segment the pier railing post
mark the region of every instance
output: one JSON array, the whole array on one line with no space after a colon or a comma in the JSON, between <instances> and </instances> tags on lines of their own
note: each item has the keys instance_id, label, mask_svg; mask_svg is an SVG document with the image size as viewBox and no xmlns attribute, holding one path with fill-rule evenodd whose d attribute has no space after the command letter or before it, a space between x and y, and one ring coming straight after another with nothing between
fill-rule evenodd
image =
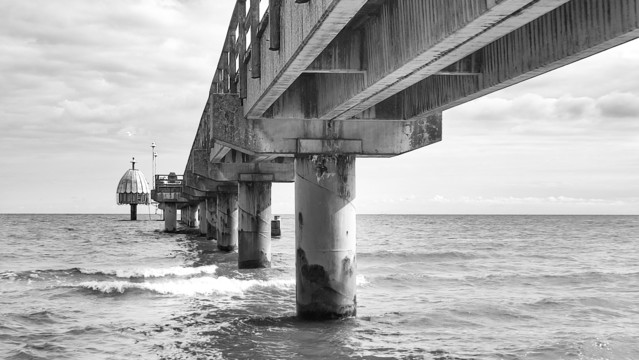
<instances>
[{"instance_id":1,"label":"pier railing post","mask_svg":"<svg viewBox=\"0 0 639 360\"><path fill-rule=\"evenodd\" d=\"M355 198L355 155L298 155L295 160L296 177L295 182L296 256L296 291L297 313L300 318L309 319L333 319L356 315L356 212L353 202Z\"/></svg>"},{"instance_id":2,"label":"pier railing post","mask_svg":"<svg viewBox=\"0 0 639 360\"><path fill-rule=\"evenodd\" d=\"M250 11L251 41L251 78L261 78L261 43L260 45L261 37L257 35L260 23L260 13L259 8L260 4L260 0L250 0Z\"/></svg>"},{"instance_id":3,"label":"pier railing post","mask_svg":"<svg viewBox=\"0 0 639 360\"><path fill-rule=\"evenodd\" d=\"M270 36L269 49L277 52L280 48L280 37L281 29L280 31L281 23L280 25L281 4L282 0L269 0L269 18Z\"/></svg>"},{"instance_id":4,"label":"pier railing post","mask_svg":"<svg viewBox=\"0 0 639 360\"><path fill-rule=\"evenodd\" d=\"M245 268L261 268L270 267L271 261L271 182L239 182L239 229L238 266L240 269Z\"/></svg>"}]
</instances>

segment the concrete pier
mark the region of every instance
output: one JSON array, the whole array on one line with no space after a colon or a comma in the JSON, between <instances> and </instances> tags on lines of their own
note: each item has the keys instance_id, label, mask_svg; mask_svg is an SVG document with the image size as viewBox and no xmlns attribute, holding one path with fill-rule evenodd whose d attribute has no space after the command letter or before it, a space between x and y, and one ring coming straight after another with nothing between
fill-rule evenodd
<instances>
[{"instance_id":1,"label":"concrete pier","mask_svg":"<svg viewBox=\"0 0 639 360\"><path fill-rule=\"evenodd\" d=\"M233 193L218 193L218 215L217 248L223 251L232 251L237 247L238 241L238 217L237 194Z\"/></svg>"},{"instance_id":2,"label":"concrete pier","mask_svg":"<svg viewBox=\"0 0 639 360\"><path fill-rule=\"evenodd\" d=\"M206 199L203 199L198 205L198 218L200 234L203 235L207 235L208 229L208 222L206 217L207 211L206 203Z\"/></svg>"},{"instance_id":3,"label":"concrete pier","mask_svg":"<svg viewBox=\"0 0 639 360\"><path fill-rule=\"evenodd\" d=\"M271 182L239 182L239 230L238 266L240 269L247 268L261 268L270 267L271 261Z\"/></svg>"},{"instance_id":4,"label":"concrete pier","mask_svg":"<svg viewBox=\"0 0 639 360\"><path fill-rule=\"evenodd\" d=\"M260 6L266 7L266 2L237 0L230 20L222 51L210 88L202 97L206 100L181 183L168 181L156 197L190 203L219 192L217 228L218 248L229 251L238 246L237 194L239 182L242 213L238 261L240 267L261 266L271 261L266 225L270 224L270 183L295 181L297 312L300 318L329 319L353 316L356 312L356 286L355 169L355 157L394 157L442 141L442 112L446 110L639 37L639 0L554 0L438 1L351 0L270 2L262 21Z\"/></svg>"},{"instance_id":5,"label":"concrete pier","mask_svg":"<svg viewBox=\"0 0 639 360\"><path fill-rule=\"evenodd\" d=\"M176 203L168 203L168 202L164 204L164 213L165 231L170 232L175 232L177 227L177 208Z\"/></svg>"},{"instance_id":6,"label":"concrete pier","mask_svg":"<svg viewBox=\"0 0 639 360\"><path fill-rule=\"evenodd\" d=\"M356 315L356 211L352 202L355 197L355 157L343 155L316 155L314 156L298 156L295 160L296 176L295 187L296 253L297 313L299 317L307 319L333 319Z\"/></svg>"},{"instance_id":7,"label":"concrete pier","mask_svg":"<svg viewBox=\"0 0 639 360\"><path fill-rule=\"evenodd\" d=\"M207 223L208 223L206 235L207 239L217 239L217 225L218 227L217 220L218 222L217 206L218 202L217 197L218 196L206 197L206 215L205 215Z\"/></svg>"}]
</instances>

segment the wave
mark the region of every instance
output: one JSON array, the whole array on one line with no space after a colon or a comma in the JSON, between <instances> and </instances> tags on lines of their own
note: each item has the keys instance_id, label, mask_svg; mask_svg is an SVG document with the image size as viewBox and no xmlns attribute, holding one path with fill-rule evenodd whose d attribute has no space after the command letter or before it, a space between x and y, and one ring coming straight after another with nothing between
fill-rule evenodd
<instances>
[{"instance_id":1,"label":"wave","mask_svg":"<svg viewBox=\"0 0 639 360\"><path fill-rule=\"evenodd\" d=\"M110 281L90 281L79 283L79 287L106 294L123 294L130 291L147 291L164 295L183 295L188 296L216 294L225 296L232 295L243 295L248 292L267 291L287 291L295 288L295 279L257 280L243 280L224 277L199 277L194 278L164 281L148 282ZM369 281L362 275L357 275L356 280L357 286L369 285Z\"/></svg>"},{"instance_id":2,"label":"wave","mask_svg":"<svg viewBox=\"0 0 639 360\"><path fill-rule=\"evenodd\" d=\"M216 294L219 295L242 295L247 292L253 290L286 290L294 288L296 282L292 279L280 280L270 280L266 281L258 280L241 280L224 277L200 277L196 278L157 282L147 282L139 283L124 281L91 281L78 284L80 287L106 294L119 293L124 293L133 290L149 291L155 293L165 295L184 295L188 296Z\"/></svg>"},{"instance_id":3,"label":"wave","mask_svg":"<svg viewBox=\"0 0 639 360\"><path fill-rule=\"evenodd\" d=\"M385 261L393 261L390 259L396 259L410 262L415 261L419 262L427 260L443 261L450 260L470 260L486 257L478 253L457 251L443 251L421 252L402 250L392 251L394 250L382 250L382 251L358 253L358 257L372 258L375 259L382 259Z\"/></svg>"},{"instance_id":4,"label":"wave","mask_svg":"<svg viewBox=\"0 0 639 360\"><path fill-rule=\"evenodd\" d=\"M546 273L540 272L536 273L511 271L509 272L495 272L480 274L468 274L460 272L457 273L453 272L447 273L441 272L435 273L413 272L397 272L397 269L386 273L375 276L373 278L391 282L403 281L407 282L418 281L443 282L461 282L469 284L494 283L504 283L515 282L519 284L537 283L548 284L573 284L589 282L606 282L611 283L615 281L623 281L628 279L632 280L639 276L639 272L629 271L591 271L559 273Z\"/></svg>"},{"instance_id":5,"label":"wave","mask_svg":"<svg viewBox=\"0 0 639 360\"><path fill-rule=\"evenodd\" d=\"M178 267L180 266L165 268L148 268L126 269L122 269L106 271L79 268L77 270L81 273L89 275L100 275L115 276L119 278L155 278L171 276L189 276L207 274L215 274L218 268L216 265L207 265L209 266L193 267Z\"/></svg>"},{"instance_id":6,"label":"wave","mask_svg":"<svg viewBox=\"0 0 639 360\"><path fill-rule=\"evenodd\" d=\"M506 280L531 281L537 281L541 280L545 282L554 281L609 281L626 278L633 278L639 275L639 272L631 271L575 271L577 272L555 273L546 273L540 272L535 274L525 273L518 273L514 272L510 273L494 274L488 274L480 276L469 276L463 278L468 281L479 280L499 281Z\"/></svg>"},{"instance_id":7,"label":"wave","mask_svg":"<svg viewBox=\"0 0 639 360\"><path fill-rule=\"evenodd\" d=\"M9 272L0 273L0 279L14 279L19 276L18 275L18 274L14 272L8 271Z\"/></svg>"},{"instance_id":8,"label":"wave","mask_svg":"<svg viewBox=\"0 0 639 360\"><path fill-rule=\"evenodd\" d=\"M368 279L363 275L361 274L357 274L356 277L356 282L357 286L363 286L370 285L370 283Z\"/></svg>"},{"instance_id":9,"label":"wave","mask_svg":"<svg viewBox=\"0 0 639 360\"><path fill-rule=\"evenodd\" d=\"M38 270L17 272L9 271L0 274L0 279L17 280L36 279L61 278L59 277L84 275L112 277L133 279L138 278L184 277L200 275L210 275L215 274L218 268L215 264L206 266L194 267L182 267L178 266L163 268L144 268L105 270L78 268L74 268L57 270L53 269L47 270Z\"/></svg>"}]
</instances>

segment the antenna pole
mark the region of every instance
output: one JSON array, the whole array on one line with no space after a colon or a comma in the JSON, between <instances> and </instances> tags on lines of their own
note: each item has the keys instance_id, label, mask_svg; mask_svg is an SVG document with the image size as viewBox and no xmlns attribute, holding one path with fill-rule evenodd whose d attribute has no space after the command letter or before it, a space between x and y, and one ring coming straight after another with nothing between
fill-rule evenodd
<instances>
[{"instance_id":1,"label":"antenna pole","mask_svg":"<svg viewBox=\"0 0 639 360\"><path fill-rule=\"evenodd\" d=\"M156 165L155 160L156 162L157 152L156 154L155 149L156 145L155 142L152 142L151 146L152 150L152 183L151 185L152 189L155 189L155 179Z\"/></svg>"}]
</instances>

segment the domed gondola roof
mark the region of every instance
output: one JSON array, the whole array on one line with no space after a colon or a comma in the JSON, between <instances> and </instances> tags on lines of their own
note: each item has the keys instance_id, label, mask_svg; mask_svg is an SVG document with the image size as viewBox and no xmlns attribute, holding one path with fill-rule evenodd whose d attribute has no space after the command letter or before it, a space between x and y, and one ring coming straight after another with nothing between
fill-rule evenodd
<instances>
[{"instance_id":1,"label":"domed gondola roof","mask_svg":"<svg viewBox=\"0 0 639 360\"><path fill-rule=\"evenodd\" d=\"M117 188L118 204L149 204L149 187L145 177L141 171L135 168L135 162L133 158L132 165L132 169L127 170L120 180Z\"/></svg>"}]
</instances>

